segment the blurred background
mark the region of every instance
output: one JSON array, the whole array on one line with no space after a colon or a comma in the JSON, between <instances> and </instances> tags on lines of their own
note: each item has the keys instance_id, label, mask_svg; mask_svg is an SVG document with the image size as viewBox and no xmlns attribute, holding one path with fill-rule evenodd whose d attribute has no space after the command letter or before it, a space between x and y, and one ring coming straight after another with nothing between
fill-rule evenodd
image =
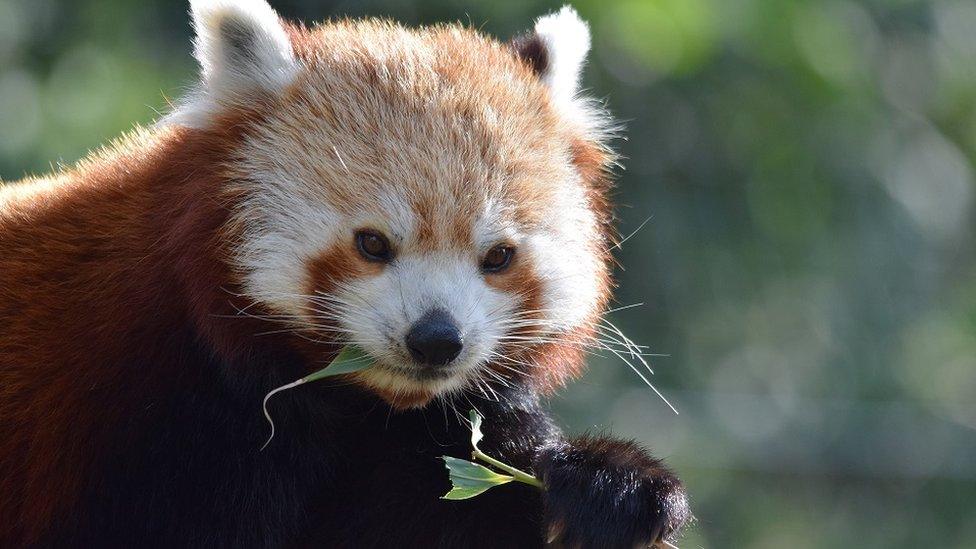
<instances>
[{"instance_id":1,"label":"blurred background","mask_svg":"<svg viewBox=\"0 0 976 549\"><path fill-rule=\"evenodd\" d=\"M572 2L593 27L594 49L584 82L626 125L628 139L616 142L625 159L618 193L620 229L626 235L646 223L620 250L618 305L642 304L610 315L627 334L656 353L654 383L681 412L677 416L620 361L594 356L588 374L551 401L570 430L604 429L645 442L679 471L689 488L698 520L681 547L813 548L818 547L976 547L976 250L973 245L976 142L976 2L969 0L644 0L616 1L580 0ZM11 181L79 158L136 122L149 123L195 79L186 2L170 0L0 0L0 178ZM559 4L548 1L375 0L358 2L273 0L282 15L312 21L340 15L386 15L411 24L460 21L507 39Z\"/></svg>"}]
</instances>

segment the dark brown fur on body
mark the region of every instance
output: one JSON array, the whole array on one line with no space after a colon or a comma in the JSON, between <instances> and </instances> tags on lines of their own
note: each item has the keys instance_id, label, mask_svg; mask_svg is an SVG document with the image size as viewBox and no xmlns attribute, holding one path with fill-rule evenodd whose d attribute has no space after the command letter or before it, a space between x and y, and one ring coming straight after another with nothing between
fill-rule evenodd
<instances>
[{"instance_id":1,"label":"dark brown fur on body","mask_svg":"<svg viewBox=\"0 0 976 549\"><path fill-rule=\"evenodd\" d=\"M244 105L221 102L204 125L173 123L134 133L69 170L50 178L14 183L0 190L0 542L1 546L385 546L539 546L551 535L571 547L625 547L674 536L690 515L681 482L637 445L600 437L564 439L538 400L581 372L595 321L608 300L611 231L607 168L613 157L602 141L564 121L540 81L553 60L541 38L515 45L534 48L528 57L467 29L447 27L415 31L376 21L339 23L309 30L289 25L283 28L303 66L351 66L368 74L376 97L397 105L401 83L382 80L392 63L416 63L431 46L452 48L453 58L437 48L436 79L413 82L422 90L458 88L430 110L429 132L442 120L453 124L430 144L421 124L396 119L375 131L392 139L386 143L353 143L308 154L307 134L355 119L356 109L321 96L316 75L301 74L281 93L249 90ZM476 248L470 221L478 212L466 195L472 180L514 205L511 222L531 230L551 222L539 209L559 190L558 172L580 186L596 230L580 254L594 261L594 293L585 321L531 345L511 341L496 347L502 355L532 367L517 376L502 362L486 364L505 382L485 379L491 393L439 396L425 389L404 392L350 378L283 394L271 404L280 432L264 452L257 452L267 433L259 402L266 391L324 366L342 346L334 319L323 320L325 335L269 324L268 319L287 316L248 292L252 272L240 266L240 245L254 234L243 205L263 192L259 176L245 173L243 158L265 168L244 151L263 151L271 137L303 151L290 167L319 176L309 192L359 212L359 200L385 190L374 173L398 151L368 155L395 145L423 156L395 164L417 189L409 209L419 222L418 237L403 253L422 254ZM469 431L453 414L476 406L486 417L484 449L537 475L548 485L544 495L527 486L503 486L467 502L439 500L448 487L441 455L467 456ZM349 235L318 251L303 266L302 292L325 296L348 283L380 276L386 267L361 261ZM518 296L519 312L543 322L551 279L521 250L509 270L483 282L495 293ZM527 129L515 136L483 112L484 104ZM488 64L493 78L476 79L487 89L463 89ZM233 47L248 47L248 33L220 24L234 33ZM363 184L343 186L339 173L362 175ZM529 324L513 333L528 338L535 332ZM541 105L511 105L512 97Z\"/></svg>"}]
</instances>

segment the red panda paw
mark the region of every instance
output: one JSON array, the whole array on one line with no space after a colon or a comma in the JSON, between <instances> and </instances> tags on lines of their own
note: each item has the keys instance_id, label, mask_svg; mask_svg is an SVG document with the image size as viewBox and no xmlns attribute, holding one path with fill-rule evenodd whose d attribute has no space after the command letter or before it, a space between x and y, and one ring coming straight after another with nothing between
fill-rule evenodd
<instances>
[{"instance_id":1,"label":"red panda paw","mask_svg":"<svg viewBox=\"0 0 976 549\"><path fill-rule=\"evenodd\" d=\"M579 438L541 452L535 468L545 485L545 515L547 541L555 546L573 548L603 548L666 547L692 518L686 493L680 481L658 460L652 457L637 443L605 438Z\"/></svg>"}]
</instances>

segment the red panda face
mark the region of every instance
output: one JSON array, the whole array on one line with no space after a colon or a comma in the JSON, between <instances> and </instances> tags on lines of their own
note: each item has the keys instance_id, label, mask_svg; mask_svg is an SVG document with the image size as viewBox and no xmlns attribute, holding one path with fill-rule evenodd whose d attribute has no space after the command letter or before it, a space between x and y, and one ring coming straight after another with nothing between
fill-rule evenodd
<instances>
[{"instance_id":1,"label":"red panda face","mask_svg":"<svg viewBox=\"0 0 976 549\"><path fill-rule=\"evenodd\" d=\"M536 355L541 349L561 344L573 350L605 304L608 286L604 193L597 180L607 156L599 141L601 123L575 96L576 77L589 40L585 26L570 10L538 21L533 52L543 47L546 67L519 58L517 51L463 28L449 27L412 31L383 22L338 23L307 31L282 26L254 7L198 13L199 56L218 50L224 58L204 59L205 89L199 98L176 113L174 121L204 126L215 112L231 109L252 91L242 91L240 73L223 74L221 63L257 64L236 71L261 71L260 103L240 149L227 164L236 198L234 223L242 233L231 257L247 295L322 340L357 344L375 359L375 365L359 374L359 380L396 406L422 405L432 398L465 389L492 390L485 383L560 377L535 370L549 366ZM211 21L213 45L199 21ZM561 54L556 45L565 39L573 41ZM258 48L245 56L231 47ZM577 34L557 37L564 26Z\"/></svg>"}]
</instances>

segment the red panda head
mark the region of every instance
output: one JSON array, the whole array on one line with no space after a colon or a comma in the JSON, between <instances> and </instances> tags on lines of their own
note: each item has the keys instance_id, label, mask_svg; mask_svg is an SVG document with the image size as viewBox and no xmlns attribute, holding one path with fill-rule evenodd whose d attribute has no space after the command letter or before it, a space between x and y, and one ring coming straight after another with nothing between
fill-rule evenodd
<instances>
[{"instance_id":1,"label":"red panda head","mask_svg":"<svg viewBox=\"0 0 976 549\"><path fill-rule=\"evenodd\" d=\"M267 310L324 341L357 344L375 359L377 365L359 374L359 381L398 406L420 405L435 397L495 380L529 380L545 387L556 386L580 367L581 353L608 298L609 219L604 173L611 156L605 145L609 118L577 91L580 69L589 48L589 30L570 7L538 20L533 33L506 45L456 25L410 30L386 21L335 22L308 29L283 22L264 1L194 0L191 7L197 33L196 52L202 67L202 85L171 116L169 122L203 130L232 118L245 127L243 140L224 163L237 238L228 260L239 275L243 292Z\"/></svg>"}]
</instances>

